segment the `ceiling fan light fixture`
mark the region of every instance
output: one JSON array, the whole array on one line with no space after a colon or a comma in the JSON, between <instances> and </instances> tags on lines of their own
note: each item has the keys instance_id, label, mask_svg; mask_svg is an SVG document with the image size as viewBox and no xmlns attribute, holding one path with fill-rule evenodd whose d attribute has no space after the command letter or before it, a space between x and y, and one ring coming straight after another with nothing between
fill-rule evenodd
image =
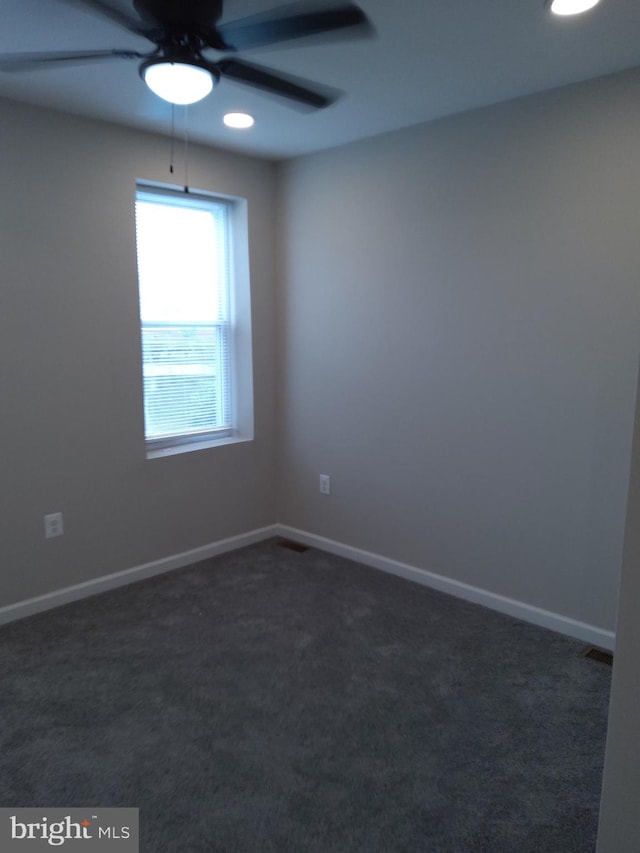
<instances>
[{"instance_id":1,"label":"ceiling fan light fixture","mask_svg":"<svg viewBox=\"0 0 640 853\"><path fill-rule=\"evenodd\" d=\"M254 118L247 113L235 112L224 114L223 121L227 127L235 129L247 129L254 125Z\"/></svg>"},{"instance_id":2,"label":"ceiling fan light fixture","mask_svg":"<svg viewBox=\"0 0 640 853\"><path fill-rule=\"evenodd\" d=\"M186 105L195 103L203 99L212 91L214 82L212 74L205 68L195 64L162 60L143 63L141 70L141 75L149 88L157 95L168 102L179 105Z\"/></svg>"},{"instance_id":3,"label":"ceiling fan light fixture","mask_svg":"<svg viewBox=\"0 0 640 853\"><path fill-rule=\"evenodd\" d=\"M568 16L580 14L589 10L598 4L601 0L551 0L550 5L551 12L560 16Z\"/></svg>"}]
</instances>

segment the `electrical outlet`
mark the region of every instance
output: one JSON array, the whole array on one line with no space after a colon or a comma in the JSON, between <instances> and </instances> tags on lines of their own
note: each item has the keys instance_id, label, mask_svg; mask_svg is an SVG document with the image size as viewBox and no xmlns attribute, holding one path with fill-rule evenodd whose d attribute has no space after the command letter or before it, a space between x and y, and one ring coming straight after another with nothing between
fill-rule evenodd
<instances>
[{"instance_id":1,"label":"electrical outlet","mask_svg":"<svg viewBox=\"0 0 640 853\"><path fill-rule=\"evenodd\" d=\"M64 535L63 534L63 515L60 511L56 513L48 514L44 516L44 520L45 538L52 538Z\"/></svg>"},{"instance_id":2,"label":"electrical outlet","mask_svg":"<svg viewBox=\"0 0 640 853\"><path fill-rule=\"evenodd\" d=\"M330 476L322 473L319 477L319 490L321 494L328 495L330 494Z\"/></svg>"}]
</instances>

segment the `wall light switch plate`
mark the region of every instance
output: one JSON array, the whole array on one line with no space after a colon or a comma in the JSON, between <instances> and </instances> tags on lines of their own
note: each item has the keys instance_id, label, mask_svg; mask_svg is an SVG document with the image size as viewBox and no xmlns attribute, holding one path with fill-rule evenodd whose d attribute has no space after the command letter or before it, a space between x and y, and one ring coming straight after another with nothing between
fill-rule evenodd
<instances>
[{"instance_id":1,"label":"wall light switch plate","mask_svg":"<svg viewBox=\"0 0 640 853\"><path fill-rule=\"evenodd\" d=\"M330 494L330 476L322 473L319 477L319 490L321 494L328 495Z\"/></svg>"}]
</instances>

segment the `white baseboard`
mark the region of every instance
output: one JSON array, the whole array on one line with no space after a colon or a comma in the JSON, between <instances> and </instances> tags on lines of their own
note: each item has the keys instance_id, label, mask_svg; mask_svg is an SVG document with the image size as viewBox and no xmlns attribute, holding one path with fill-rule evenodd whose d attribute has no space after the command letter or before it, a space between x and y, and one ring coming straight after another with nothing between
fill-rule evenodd
<instances>
[{"instance_id":1,"label":"white baseboard","mask_svg":"<svg viewBox=\"0 0 640 853\"><path fill-rule=\"evenodd\" d=\"M571 618L484 590L426 570L285 525L275 524L187 551L9 605L0 608L0 625L65 604L160 574L279 535L395 575L534 624L575 638L608 650L613 650L615 645L615 633L579 621Z\"/></svg>"},{"instance_id":2,"label":"white baseboard","mask_svg":"<svg viewBox=\"0 0 640 853\"><path fill-rule=\"evenodd\" d=\"M284 525L277 525L279 535L328 552L404 578L471 602L476 603L527 622L567 635L598 647L613 651L616 633L549 611L410 565L403 563L329 539Z\"/></svg>"},{"instance_id":3,"label":"white baseboard","mask_svg":"<svg viewBox=\"0 0 640 853\"><path fill-rule=\"evenodd\" d=\"M278 533L277 525L271 525L164 558L68 587L0 608L0 625L68 603L189 565L205 559L271 538Z\"/></svg>"}]
</instances>

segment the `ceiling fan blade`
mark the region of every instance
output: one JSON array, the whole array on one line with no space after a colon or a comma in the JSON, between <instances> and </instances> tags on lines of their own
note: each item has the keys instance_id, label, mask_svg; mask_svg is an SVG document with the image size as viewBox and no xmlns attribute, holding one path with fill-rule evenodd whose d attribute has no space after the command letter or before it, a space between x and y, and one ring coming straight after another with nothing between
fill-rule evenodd
<instances>
[{"instance_id":1,"label":"ceiling fan blade","mask_svg":"<svg viewBox=\"0 0 640 853\"><path fill-rule=\"evenodd\" d=\"M129 50L105 50L101 51L70 52L68 51L50 52L22 53L0 55L0 72L16 72L39 68L56 63L79 63L105 60L114 58L123 59L148 58L151 54L145 54Z\"/></svg>"},{"instance_id":2,"label":"ceiling fan blade","mask_svg":"<svg viewBox=\"0 0 640 853\"><path fill-rule=\"evenodd\" d=\"M336 6L326 7L311 7L304 5L282 7L269 13L255 15L217 26L217 30L231 50L241 50L268 45L293 39L355 27L371 30L371 25L363 11L355 4L347 3ZM282 14L295 8L299 10L293 14Z\"/></svg>"},{"instance_id":3,"label":"ceiling fan blade","mask_svg":"<svg viewBox=\"0 0 640 853\"><path fill-rule=\"evenodd\" d=\"M149 37L150 29L153 30L153 26L146 26L140 18L123 10L123 9L104 0L62 0L68 5L89 9L97 12L103 16L110 19L123 28L134 33L145 37Z\"/></svg>"},{"instance_id":4,"label":"ceiling fan blade","mask_svg":"<svg viewBox=\"0 0 640 853\"><path fill-rule=\"evenodd\" d=\"M307 81L279 73L274 73L269 70L253 64L231 58L222 60L215 65L222 75L238 82L243 83L315 108L323 108L328 106L336 100L336 95L326 95L307 87Z\"/></svg>"}]
</instances>

